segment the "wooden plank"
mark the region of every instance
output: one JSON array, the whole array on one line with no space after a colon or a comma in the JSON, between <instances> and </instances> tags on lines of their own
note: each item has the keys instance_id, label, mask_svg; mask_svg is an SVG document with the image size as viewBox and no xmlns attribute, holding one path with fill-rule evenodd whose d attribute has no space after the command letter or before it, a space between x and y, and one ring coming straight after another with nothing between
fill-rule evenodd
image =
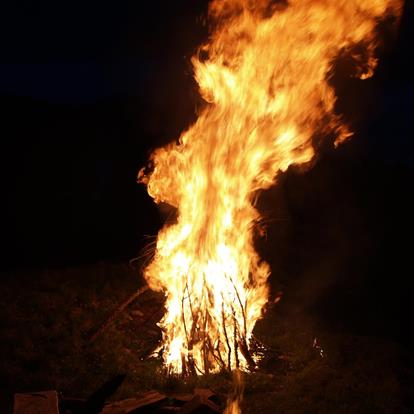
<instances>
[{"instance_id":1,"label":"wooden plank","mask_svg":"<svg viewBox=\"0 0 414 414\"><path fill-rule=\"evenodd\" d=\"M149 408L152 406L156 406L167 400L167 396L156 391L150 391L137 398L131 398L112 403L106 404L100 414L131 414L137 412L138 414L140 409Z\"/></svg>"},{"instance_id":2,"label":"wooden plank","mask_svg":"<svg viewBox=\"0 0 414 414\"><path fill-rule=\"evenodd\" d=\"M202 401L202 397L199 395L195 395L190 401L183 405L183 407L179 410L179 414L189 414L194 413L201 408L203 404Z\"/></svg>"},{"instance_id":3,"label":"wooden plank","mask_svg":"<svg viewBox=\"0 0 414 414\"><path fill-rule=\"evenodd\" d=\"M206 389L196 389L193 399L182 406L181 410L178 411L179 414L183 414L202 413L208 414L221 413L220 408L214 403L210 400L208 398L214 395L210 390Z\"/></svg>"},{"instance_id":4,"label":"wooden plank","mask_svg":"<svg viewBox=\"0 0 414 414\"><path fill-rule=\"evenodd\" d=\"M50 390L51 391L46 391L31 393L15 393L14 398L13 414L59 414L58 401L58 396L56 391Z\"/></svg>"}]
</instances>

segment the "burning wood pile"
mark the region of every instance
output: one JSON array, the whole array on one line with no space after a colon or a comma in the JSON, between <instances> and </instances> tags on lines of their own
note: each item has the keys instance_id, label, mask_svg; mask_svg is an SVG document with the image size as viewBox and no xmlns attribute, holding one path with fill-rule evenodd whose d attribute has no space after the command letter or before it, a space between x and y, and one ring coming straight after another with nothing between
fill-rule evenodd
<instances>
[{"instance_id":1,"label":"burning wood pile","mask_svg":"<svg viewBox=\"0 0 414 414\"><path fill-rule=\"evenodd\" d=\"M153 259L143 273L150 288L164 293L166 298L166 312L159 324L163 335L161 349L164 365L169 373L184 375L202 375L227 370L250 370L256 367L259 359L251 349L253 329L267 302L269 291L267 281L271 269L255 250L255 239L264 233L260 214L255 206L259 192L275 185L277 173L285 171L292 165L310 163L314 158L319 136L329 137L331 144L337 146L353 134L335 111L335 91L330 79L336 57L345 54L351 57L354 65L352 76L362 79L371 77L377 64L378 24L390 16L397 20L401 12L401 0L292 0L288 2L265 0L214 0L210 2L209 15L213 29L208 40L192 59L195 78L205 105L195 123L174 142L153 152L150 165L139 172L138 180L146 185L150 196L158 203L165 203L176 209L176 221L168 224L159 232ZM239 412L238 406L229 407L227 412Z\"/></svg>"},{"instance_id":2,"label":"burning wood pile","mask_svg":"<svg viewBox=\"0 0 414 414\"><path fill-rule=\"evenodd\" d=\"M265 0L212 0L208 11L212 28L209 39L192 59L195 78L205 105L195 123L174 142L153 152L149 167L139 172L138 180L146 185L150 196L158 203L168 204L176 209L176 221L168 224L159 232L153 259L143 273L150 288L164 293L166 298L166 312L159 324L164 335L161 348L165 368L172 374L199 375L234 369L251 370L259 362L250 345L254 326L261 316L269 294L267 280L271 269L255 250L255 240L263 234L260 214L255 206L259 192L275 185L277 173L285 171L292 165L307 164L313 160L321 136L329 138L331 144L337 146L353 134L335 111L336 93L330 81L336 57L346 54L353 62L352 76L362 79L371 77L377 64L378 25L392 15L396 21L401 11L401 0L292 0L288 2Z\"/></svg>"}]
</instances>

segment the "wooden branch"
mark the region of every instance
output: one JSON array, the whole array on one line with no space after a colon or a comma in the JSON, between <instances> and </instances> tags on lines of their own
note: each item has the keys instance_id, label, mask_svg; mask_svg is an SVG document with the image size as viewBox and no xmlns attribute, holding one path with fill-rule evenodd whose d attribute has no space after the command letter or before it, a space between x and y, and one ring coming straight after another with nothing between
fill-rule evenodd
<instances>
[{"instance_id":1,"label":"wooden branch","mask_svg":"<svg viewBox=\"0 0 414 414\"><path fill-rule=\"evenodd\" d=\"M218 340L217 348L214 348L212 344L211 343L210 337L207 337L208 345L209 350L214 358L220 366L220 369L223 370L225 369L225 364L222 358L220 353L219 346L220 342ZM217 356L216 354L215 352L217 352Z\"/></svg>"},{"instance_id":2,"label":"wooden branch","mask_svg":"<svg viewBox=\"0 0 414 414\"><path fill-rule=\"evenodd\" d=\"M195 375L196 374L195 370L195 366L194 359L190 356L190 352L188 351L191 351L193 347L193 341L191 337L190 338L187 329L185 318L184 302L185 298L183 294L182 303L182 317L184 329L185 334L187 343L187 359L184 354L182 354L182 358L183 376L186 376L188 370L190 375L191 374ZM188 299L190 302L190 298L188 295Z\"/></svg>"},{"instance_id":3,"label":"wooden branch","mask_svg":"<svg viewBox=\"0 0 414 414\"><path fill-rule=\"evenodd\" d=\"M248 335L247 334L246 315L245 307L243 305L239 294L235 284L231 278L230 279L230 280L234 288L238 301L239 302L242 313L244 325L243 327L244 329L244 336ZM246 305L247 307L247 302Z\"/></svg>"},{"instance_id":4,"label":"wooden branch","mask_svg":"<svg viewBox=\"0 0 414 414\"><path fill-rule=\"evenodd\" d=\"M238 370L239 366L238 346L237 337L237 322L234 309L232 305L231 310L232 308L233 324L233 333L234 351L235 355L236 367Z\"/></svg>"},{"instance_id":5,"label":"wooden branch","mask_svg":"<svg viewBox=\"0 0 414 414\"><path fill-rule=\"evenodd\" d=\"M115 310L98 329L90 338L87 342L92 343L115 321L115 320L124 310L126 308L143 293L150 289L146 284L131 295L116 308Z\"/></svg>"},{"instance_id":6,"label":"wooden branch","mask_svg":"<svg viewBox=\"0 0 414 414\"><path fill-rule=\"evenodd\" d=\"M245 337L241 337L243 338L240 338L239 347L241 353L247 361L249 369L252 370L255 368L256 364L253 359L248 348L247 342Z\"/></svg>"},{"instance_id":7,"label":"wooden branch","mask_svg":"<svg viewBox=\"0 0 414 414\"><path fill-rule=\"evenodd\" d=\"M228 349L228 370L231 371L231 346L229 341L225 324L225 320L224 305L222 305L222 316L223 330L227 345Z\"/></svg>"}]
</instances>

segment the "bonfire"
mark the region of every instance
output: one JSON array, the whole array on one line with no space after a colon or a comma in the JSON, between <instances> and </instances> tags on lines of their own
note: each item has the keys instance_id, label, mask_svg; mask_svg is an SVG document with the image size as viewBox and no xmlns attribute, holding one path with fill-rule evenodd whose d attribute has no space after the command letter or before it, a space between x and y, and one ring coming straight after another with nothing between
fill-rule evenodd
<instances>
[{"instance_id":1,"label":"bonfire","mask_svg":"<svg viewBox=\"0 0 414 414\"><path fill-rule=\"evenodd\" d=\"M166 203L176 209L176 221L167 225L159 232L153 259L143 272L149 288L165 293L165 314L159 324L163 335L160 349L165 367L170 373L184 375L200 375L226 370L255 370L260 358L252 349L253 328L262 315L269 296L268 277L271 270L255 251L255 240L261 233L261 216L255 205L259 192L277 184L277 175L295 164L309 165L315 159L316 137L322 136L336 146L353 135L335 110L335 90L329 82L336 57L346 54L355 62L352 75L364 80L373 75L377 62L375 54L378 44L378 24L391 15L397 20L401 12L401 0L292 0L288 2L264 0L213 0L208 8L212 34L192 59L195 78L205 105L195 123L174 142L153 152L149 166L139 172L138 180L147 185L148 192L156 203ZM228 406L229 412L236 412L238 408Z\"/></svg>"}]
</instances>

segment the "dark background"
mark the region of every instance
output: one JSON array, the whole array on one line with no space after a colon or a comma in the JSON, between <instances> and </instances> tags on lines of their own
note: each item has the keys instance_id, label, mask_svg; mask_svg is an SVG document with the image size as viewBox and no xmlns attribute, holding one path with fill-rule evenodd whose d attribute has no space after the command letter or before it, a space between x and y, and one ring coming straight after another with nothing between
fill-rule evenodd
<instances>
[{"instance_id":1,"label":"dark background","mask_svg":"<svg viewBox=\"0 0 414 414\"><path fill-rule=\"evenodd\" d=\"M104 260L127 260L138 255L150 236L156 235L162 221L155 206L143 187L135 183L137 172L145 163L151 149L177 137L182 130L195 119L194 108L200 103L188 60L208 32L205 21L206 1L150 2L146 4L136 1L113 2L81 1L62 2L21 0L0 6L0 70L1 204L0 211L2 244L0 266L3 271L76 265ZM365 334L386 335L403 342L409 341L411 297L413 291L412 242L414 231L412 191L414 159L412 104L414 85L412 65L413 4L407 1L399 34L382 49L380 65L373 79L361 81L345 75L340 62L332 80L339 96L337 108L355 131L355 137L335 151L326 150L313 168L303 174L291 169L280 178L279 186L260 197L259 206L268 224L267 240L257 243L263 255L273 265L272 288L287 290L287 299L301 307L320 313L330 329L350 329Z\"/></svg>"}]
</instances>

